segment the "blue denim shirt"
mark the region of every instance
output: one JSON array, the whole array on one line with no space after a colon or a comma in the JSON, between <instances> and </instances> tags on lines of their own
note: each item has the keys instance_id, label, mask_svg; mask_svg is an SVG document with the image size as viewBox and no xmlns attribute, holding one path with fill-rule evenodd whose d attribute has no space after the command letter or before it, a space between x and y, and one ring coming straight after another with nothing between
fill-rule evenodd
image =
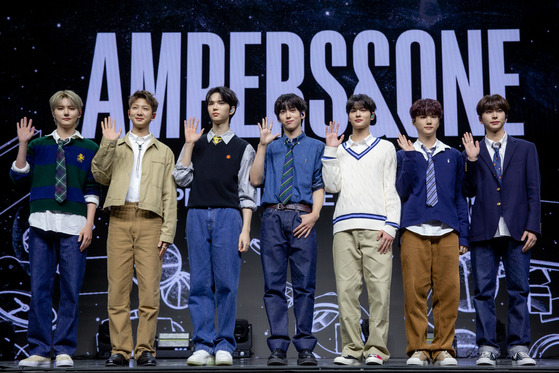
<instances>
[{"instance_id":1,"label":"blue denim shirt","mask_svg":"<svg viewBox=\"0 0 559 373\"><path fill-rule=\"evenodd\" d=\"M313 204L312 195L313 192L324 187L324 183L322 177L322 165L321 161L324 151L324 144L320 141L308 137L303 133L293 140L297 144L293 146L294 168L294 174L293 189L291 203L301 203L309 205ZM287 150L286 141L288 138L284 135L269 144L266 150L263 181L264 191L261 199L262 205L275 204L280 203L279 195L285 157Z\"/></svg>"}]
</instances>

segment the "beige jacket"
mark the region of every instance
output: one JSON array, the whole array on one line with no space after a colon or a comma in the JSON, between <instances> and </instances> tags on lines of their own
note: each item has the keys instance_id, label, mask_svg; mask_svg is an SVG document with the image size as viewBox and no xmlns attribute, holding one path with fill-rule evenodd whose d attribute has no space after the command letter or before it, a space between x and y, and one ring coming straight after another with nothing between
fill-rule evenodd
<instances>
[{"instance_id":1,"label":"beige jacket","mask_svg":"<svg viewBox=\"0 0 559 373\"><path fill-rule=\"evenodd\" d=\"M174 154L168 146L153 138L146 151L142 163L142 177L140 185L140 198L138 208L156 213L163 219L160 241L172 243L176 232L177 210L177 196L176 187L172 173L175 162ZM104 209L114 206L124 206L127 192L129 187L134 154L127 134L126 136L117 140L109 140L103 137L101 141L100 147L93 160L91 170L96 181L105 186L109 186L104 205Z\"/></svg>"}]
</instances>

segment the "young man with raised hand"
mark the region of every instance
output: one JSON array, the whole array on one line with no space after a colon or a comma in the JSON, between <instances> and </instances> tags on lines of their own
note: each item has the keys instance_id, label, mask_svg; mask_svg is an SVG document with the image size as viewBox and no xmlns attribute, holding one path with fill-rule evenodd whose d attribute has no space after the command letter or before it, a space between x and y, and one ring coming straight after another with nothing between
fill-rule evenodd
<instances>
[{"instance_id":1,"label":"young man with raised hand","mask_svg":"<svg viewBox=\"0 0 559 373\"><path fill-rule=\"evenodd\" d=\"M340 329L342 340L342 355L335 358L334 363L340 365L360 365L362 360L368 365L382 365L390 356L387 346L389 319L390 289L392 274L392 244L399 227L401 203L396 188L396 150L389 141L373 137L369 129L375 117L375 103L368 95L358 94L350 97L346 104L346 110L353 132L346 142L342 143L344 135L338 138L338 125L331 122L326 131L326 148L322 159L325 188L327 192L338 194L334 215L333 257L338 298ZM369 303L369 337L364 344L361 335L361 307L359 301L364 277Z\"/></svg>"},{"instance_id":2,"label":"young man with raised hand","mask_svg":"<svg viewBox=\"0 0 559 373\"><path fill-rule=\"evenodd\" d=\"M418 139L413 143L400 133L397 142L402 149L397 154L398 167L396 187L402 200L401 262L404 288L404 309L407 343L408 365L427 365L431 360L435 365L448 366L457 366L456 354L453 345L460 295L459 268L459 255L468 251L468 219L467 202L461 191L461 184L464 171L464 163L460 152L441 142L436 135L442 116L442 106L438 101L431 99L419 99L409 108L412 122L418 133ZM430 345L426 340L428 328L427 299L431 290L434 324L434 337Z\"/></svg>"},{"instance_id":3,"label":"young man with raised hand","mask_svg":"<svg viewBox=\"0 0 559 373\"><path fill-rule=\"evenodd\" d=\"M507 350L515 365L537 365L528 353L530 342L530 318L527 302L529 293L530 251L541 232L541 207L539 162L536 148L533 143L507 135L504 128L510 108L508 101L499 94L484 96L478 103L476 109L486 134L481 142L475 141L469 132L464 135L463 140L466 169L463 185L465 197L475 198L471 211L470 237L472 270L474 281L474 304L476 311L476 342L479 347L478 365L495 366L500 351L497 342L495 301L496 279L500 260L502 260L506 276L506 289L508 297Z\"/></svg>"},{"instance_id":4,"label":"young man with raised hand","mask_svg":"<svg viewBox=\"0 0 559 373\"><path fill-rule=\"evenodd\" d=\"M283 129L283 136L271 134L273 122L265 117L259 125L260 137L255 159L250 171L250 182L255 186L264 185L262 200L264 210L262 219L260 243L265 285L264 301L270 327L270 335L267 340L268 346L272 352L268 360L268 365L287 365L286 353L290 343L293 343L298 352L298 365L317 365L317 361L312 352L318 340L312 334L316 277L317 243L315 224L318 219L324 200L321 159L324 151L324 144L318 140L307 137L302 129L302 122L307 110L306 102L296 94L282 94L275 102L274 111ZM289 337L288 305L285 293L286 287L288 262L291 269L296 327L294 338Z\"/></svg>"},{"instance_id":5,"label":"young man with raised hand","mask_svg":"<svg viewBox=\"0 0 559 373\"><path fill-rule=\"evenodd\" d=\"M203 130L197 132L199 121L192 117L185 124L185 143L173 172L175 180L180 187L190 187L186 232L190 269L190 283L189 308L193 326L193 341L196 345L194 354L188 358L187 364L195 366L212 365L233 365L232 354L236 348L235 331L237 296L241 265L241 253L247 251L250 243L250 230L252 214L256 207L256 191L249 181L249 171L256 153L249 143L235 135L230 128L230 121L239 105L236 94L227 87L221 86L210 89L206 96L206 104L213 128L203 137ZM217 315L217 330L214 320Z\"/></svg>"},{"instance_id":6,"label":"young man with raised hand","mask_svg":"<svg viewBox=\"0 0 559 373\"><path fill-rule=\"evenodd\" d=\"M49 135L30 141L36 131L31 121L24 118L17 125L19 145L18 155L10 170L10 175L15 184L30 187L29 248L31 295L28 320L28 339L30 356L18 362L20 367L50 367L52 349L56 357L55 367L70 367L74 365L72 358L77 346L78 318L78 299L85 272L87 247L91 244L95 212L98 205L101 187L95 181L91 172L91 162L99 147L93 141L83 138L76 128L82 115L83 101L74 91L64 90L55 93L50 99L50 108L57 128ZM58 270L60 285L60 296L56 328L53 334L52 321L53 291Z\"/></svg>"},{"instance_id":7,"label":"young man with raised hand","mask_svg":"<svg viewBox=\"0 0 559 373\"><path fill-rule=\"evenodd\" d=\"M99 151L93 161L92 170L96 180L108 188L104 208L110 211L107 245L109 330L113 353L106 362L106 366L127 366L132 353L139 366L156 366L154 345L160 302L160 283L163 257L168 247L173 242L175 234L177 197L172 172L175 161L173 153L169 147L157 140L149 130L149 125L155 117L158 103L152 93L141 89L129 97L128 116L132 123L132 129L121 139L122 128L116 133L116 122L109 117L101 122L103 136ZM132 289L134 272L138 282L139 303L138 312L139 319L135 347L133 342L130 315L130 294Z\"/></svg>"}]
</instances>

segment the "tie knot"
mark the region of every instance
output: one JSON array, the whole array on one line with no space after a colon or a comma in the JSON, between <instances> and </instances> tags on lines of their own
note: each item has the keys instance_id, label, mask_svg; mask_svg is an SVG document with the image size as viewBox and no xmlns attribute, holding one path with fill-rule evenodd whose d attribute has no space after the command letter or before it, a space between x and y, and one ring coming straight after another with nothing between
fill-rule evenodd
<instances>
[{"instance_id":1,"label":"tie knot","mask_svg":"<svg viewBox=\"0 0 559 373\"><path fill-rule=\"evenodd\" d=\"M492 148L498 150L500 149L501 145L501 143L499 142L495 142L492 144Z\"/></svg>"},{"instance_id":2,"label":"tie knot","mask_svg":"<svg viewBox=\"0 0 559 373\"><path fill-rule=\"evenodd\" d=\"M213 142L216 146L222 139L222 137L218 135L214 135L213 140Z\"/></svg>"}]
</instances>

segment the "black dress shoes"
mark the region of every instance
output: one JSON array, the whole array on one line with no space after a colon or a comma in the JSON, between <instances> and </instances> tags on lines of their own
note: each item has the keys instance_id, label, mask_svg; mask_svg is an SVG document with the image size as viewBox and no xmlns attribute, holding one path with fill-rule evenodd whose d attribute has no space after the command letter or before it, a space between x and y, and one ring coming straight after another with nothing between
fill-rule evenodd
<instances>
[{"instance_id":1,"label":"black dress shoes","mask_svg":"<svg viewBox=\"0 0 559 373\"><path fill-rule=\"evenodd\" d=\"M271 366L286 365L288 364L288 361L286 357L286 352L280 349L274 349L267 362L267 365Z\"/></svg>"},{"instance_id":2,"label":"black dress shoes","mask_svg":"<svg viewBox=\"0 0 559 373\"><path fill-rule=\"evenodd\" d=\"M118 353L112 355L106 360L105 365L107 367L121 366L125 366L128 365L128 361L122 354Z\"/></svg>"},{"instance_id":3,"label":"black dress shoes","mask_svg":"<svg viewBox=\"0 0 559 373\"><path fill-rule=\"evenodd\" d=\"M297 363L298 365L311 366L315 366L317 365L317 361L314 355L311 350L307 349L304 349L299 352L298 357Z\"/></svg>"},{"instance_id":4,"label":"black dress shoes","mask_svg":"<svg viewBox=\"0 0 559 373\"><path fill-rule=\"evenodd\" d=\"M156 360L152 353L151 353L147 351L143 351L137 360L137 365L142 366L156 366Z\"/></svg>"}]
</instances>

